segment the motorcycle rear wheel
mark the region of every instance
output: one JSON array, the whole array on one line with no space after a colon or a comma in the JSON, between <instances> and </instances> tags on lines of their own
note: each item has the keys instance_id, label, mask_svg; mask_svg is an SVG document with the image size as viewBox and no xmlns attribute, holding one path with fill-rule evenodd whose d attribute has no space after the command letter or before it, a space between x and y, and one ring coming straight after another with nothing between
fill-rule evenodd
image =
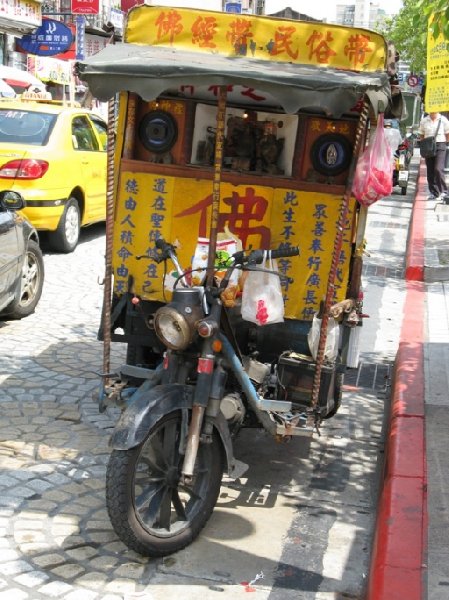
<instances>
[{"instance_id":1,"label":"motorcycle rear wheel","mask_svg":"<svg viewBox=\"0 0 449 600\"><path fill-rule=\"evenodd\" d=\"M215 432L211 443L200 445L193 479L189 486L180 482L180 471L184 456L178 451L183 425L182 412L176 411L162 418L149 432L145 440L137 447L126 451L114 450L111 454L107 470L106 487L106 499L109 516L114 529L121 540L131 549L144 556L159 557L171 554L187 546L196 538L210 517L219 494L223 470L223 455L221 442Z\"/></svg>"}]
</instances>

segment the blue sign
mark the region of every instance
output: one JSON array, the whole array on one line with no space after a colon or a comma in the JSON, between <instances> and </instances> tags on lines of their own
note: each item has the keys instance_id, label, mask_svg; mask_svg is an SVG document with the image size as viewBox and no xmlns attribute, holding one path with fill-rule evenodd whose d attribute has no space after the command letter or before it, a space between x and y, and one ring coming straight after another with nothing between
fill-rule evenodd
<instances>
[{"instance_id":1,"label":"blue sign","mask_svg":"<svg viewBox=\"0 0 449 600\"><path fill-rule=\"evenodd\" d=\"M226 2L225 5L225 12L228 13L238 13L238 14L242 13L242 7L241 2Z\"/></svg>"},{"instance_id":2,"label":"blue sign","mask_svg":"<svg viewBox=\"0 0 449 600\"><path fill-rule=\"evenodd\" d=\"M67 51L71 46L73 39L71 29L63 23L59 21L51 19L43 19L41 26L36 29L33 33L25 35L17 42L21 49L30 54L41 56L52 56Z\"/></svg>"},{"instance_id":3,"label":"blue sign","mask_svg":"<svg viewBox=\"0 0 449 600\"><path fill-rule=\"evenodd\" d=\"M76 19L76 57L75 55L76 60L84 60L85 56L85 15L77 15L75 21Z\"/></svg>"}]
</instances>

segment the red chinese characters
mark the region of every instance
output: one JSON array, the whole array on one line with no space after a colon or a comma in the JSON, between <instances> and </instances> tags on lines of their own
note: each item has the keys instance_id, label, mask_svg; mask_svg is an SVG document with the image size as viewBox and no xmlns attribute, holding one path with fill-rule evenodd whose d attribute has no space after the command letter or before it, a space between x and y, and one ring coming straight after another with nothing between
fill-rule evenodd
<instances>
[{"instance_id":1,"label":"red chinese characters","mask_svg":"<svg viewBox=\"0 0 449 600\"><path fill-rule=\"evenodd\" d=\"M178 12L174 10L170 10L168 13L162 10L156 21L157 29L156 37L158 41L161 41L163 37L168 36L170 44L173 44L175 37L183 31L182 18Z\"/></svg>"},{"instance_id":2,"label":"red chinese characters","mask_svg":"<svg viewBox=\"0 0 449 600\"><path fill-rule=\"evenodd\" d=\"M205 17L199 16L194 23L192 27L192 43L197 44L201 48L215 48L216 46L213 40L215 33L216 35L217 21L215 17Z\"/></svg>"}]
</instances>

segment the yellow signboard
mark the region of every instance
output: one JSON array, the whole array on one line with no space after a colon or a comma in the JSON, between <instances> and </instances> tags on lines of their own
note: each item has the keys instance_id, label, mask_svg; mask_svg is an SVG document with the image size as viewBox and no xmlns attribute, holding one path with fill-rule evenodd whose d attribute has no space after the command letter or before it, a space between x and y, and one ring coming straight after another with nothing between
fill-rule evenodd
<instances>
[{"instance_id":1,"label":"yellow signboard","mask_svg":"<svg viewBox=\"0 0 449 600\"><path fill-rule=\"evenodd\" d=\"M278 260L286 308L286 317L311 320L326 292L340 206L340 198L331 195L255 185L234 185L222 183L219 231L224 231L226 227L241 240L244 248L275 248L282 245L300 247L301 256ZM212 200L212 183L206 180L173 177L123 171L120 178L115 220L113 265L115 292L120 295L129 291L146 300L167 301L167 292L179 274L172 271L165 274L163 265L158 265L153 259L156 239L162 237L168 242L177 244L180 263L185 270L191 266L198 238L208 238ZM335 301L345 299L349 271L351 222L354 205L353 200L337 272Z\"/></svg>"},{"instance_id":2,"label":"yellow signboard","mask_svg":"<svg viewBox=\"0 0 449 600\"><path fill-rule=\"evenodd\" d=\"M181 48L188 51L218 54L233 57L241 56L249 59L274 61L372 72L386 69L386 45L383 37L372 31L323 23L273 19L265 17L166 7L153 7L144 5L135 7L129 11L125 39L129 43L155 45Z\"/></svg>"},{"instance_id":3,"label":"yellow signboard","mask_svg":"<svg viewBox=\"0 0 449 600\"><path fill-rule=\"evenodd\" d=\"M434 16L431 16L429 20L427 55L427 74L425 104L425 108L427 112L449 111L449 40L444 38L442 33L435 39L432 34L430 27Z\"/></svg>"}]
</instances>

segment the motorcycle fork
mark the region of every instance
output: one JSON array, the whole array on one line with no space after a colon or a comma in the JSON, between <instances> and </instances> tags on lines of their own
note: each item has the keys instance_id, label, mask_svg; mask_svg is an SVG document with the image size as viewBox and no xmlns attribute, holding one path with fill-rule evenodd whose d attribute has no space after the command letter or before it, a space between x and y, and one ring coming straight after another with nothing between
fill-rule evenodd
<instances>
[{"instance_id":1,"label":"motorcycle fork","mask_svg":"<svg viewBox=\"0 0 449 600\"><path fill-rule=\"evenodd\" d=\"M197 379L195 387L192 409L192 416L187 436L186 449L183 464L181 471L185 481L191 480L193 476L196 459L200 442L204 417L209 404L209 400L214 374L214 354L212 348L212 339L204 340L204 346L201 356L198 360L197 373Z\"/></svg>"}]
</instances>

